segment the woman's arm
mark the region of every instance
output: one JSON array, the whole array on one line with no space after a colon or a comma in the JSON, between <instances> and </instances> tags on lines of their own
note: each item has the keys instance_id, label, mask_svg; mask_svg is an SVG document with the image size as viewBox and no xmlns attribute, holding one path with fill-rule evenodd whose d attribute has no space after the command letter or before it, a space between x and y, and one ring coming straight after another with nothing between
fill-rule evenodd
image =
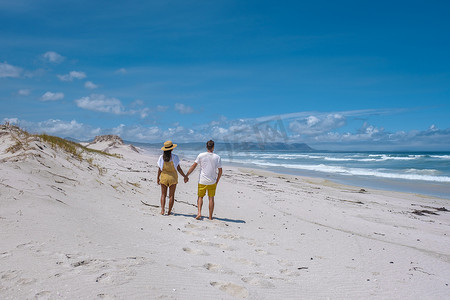
<instances>
[{"instance_id":1,"label":"woman's arm","mask_svg":"<svg viewBox=\"0 0 450 300\"><path fill-rule=\"evenodd\" d=\"M160 178L161 170L158 166L157 182L158 185L160 185Z\"/></svg>"},{"instance_id":2,"label":"woman's arm","mask_svg":"<svg viewBox=\"0 0 450 300\"><path fill-rule=\"evenodd\" d=\"M178 172L184 177L186 177L186 176L180 166L179 164L177 167Z\"/></svg>"}]
</instances>

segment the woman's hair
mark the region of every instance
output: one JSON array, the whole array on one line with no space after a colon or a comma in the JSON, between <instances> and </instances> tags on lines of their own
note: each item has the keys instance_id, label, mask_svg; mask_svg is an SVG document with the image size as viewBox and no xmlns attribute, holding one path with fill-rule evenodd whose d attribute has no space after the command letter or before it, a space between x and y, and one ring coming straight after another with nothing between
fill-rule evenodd
<instances>
[{"instance_id":1,"label":"woman's hair","mask_svg":"<svg viewBox=\"0 0 450 300\"><path fill-rule=\"evenodd\" d=\"M172 150L166 150L168 151L164 151L163 155L163 159L165 162L169 162L171 158L171 154Z\"/></svg>"}]
</instances>

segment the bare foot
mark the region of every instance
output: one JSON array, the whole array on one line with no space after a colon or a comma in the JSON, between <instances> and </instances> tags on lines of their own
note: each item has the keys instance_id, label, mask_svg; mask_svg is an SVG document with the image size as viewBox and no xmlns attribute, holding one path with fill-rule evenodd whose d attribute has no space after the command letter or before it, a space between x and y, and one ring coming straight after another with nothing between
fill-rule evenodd
<instances>
[{"instance_id":1,"label":"bare foot","mask_svg":"<svg viewBox=\"0 0 450 300\"><path fill-rule=\"evenodd\" d=\"M200 220L201 219L201 215L200 214L196 216L195 219Z\"/></svg>"},{"instance_id":2,"label":"bare foot","mask_svg":"<svg viewBox=\"0 0 450 300\"><path fill-rule=\"evenodd\" d=\"M209 217L209 220L213 220L213 218L211 217Z\"/></svg>"},{"instance_id":3,"label":"bare foot","mask_svg":"<svg viewBox=\"0 0 450 300\"><path fill-rule=\"evenodd\" d=\"M170 211L168 211L167 215L172 215L172 212Z\"/></svg>"},{"instance_id":4,"label":"bare foot","mask_svg":"<svg viewBox=\"0 0 450 300\"><path fill-rule=\"evenodd\" d=\"M161 215L164 215L165 213L163 209L161 212Z\"/></svg>"}]
</instances>

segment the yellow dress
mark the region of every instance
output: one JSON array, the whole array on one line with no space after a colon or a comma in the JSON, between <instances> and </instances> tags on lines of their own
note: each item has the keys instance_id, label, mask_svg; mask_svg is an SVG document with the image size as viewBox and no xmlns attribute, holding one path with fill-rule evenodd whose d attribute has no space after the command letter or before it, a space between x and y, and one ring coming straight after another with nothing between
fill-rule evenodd
<instances>
[{"instance_id":1,"label":"yellow dress","mask_svg":"<svg viewBox=\"0 0 450 300\"><path fill-rule=\"evenodd\" d=\"M160 176L160 183L168 187L169 187L174 184L178 184L178 175L173 163L173 161L168 161L170 162L164 162L163 165L163 169Z\"/></svg>"}]
</instances>

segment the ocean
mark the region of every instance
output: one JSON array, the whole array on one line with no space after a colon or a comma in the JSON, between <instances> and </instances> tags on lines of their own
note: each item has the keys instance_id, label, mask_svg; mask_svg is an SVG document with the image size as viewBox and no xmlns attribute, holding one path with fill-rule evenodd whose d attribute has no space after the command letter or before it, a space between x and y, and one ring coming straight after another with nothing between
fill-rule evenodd
<instances>
[{"instance_id":1,"label":"ocean","mask_svg":"<svg viewBox=\"0 0 450 300\"><path fill-rule=\"evenodd\" d=\"M421 194L450 199L450 152L337 152L325 151L303 152L292 150L242 150L232 151L223 147L216 147L216 153L220 155L224 164L261 169L285 174L314 177L319 177L339 183L355 186L366 189L371 188ZM203 149L186 145L180 145L175 152L182 158L193 160Z\"/></svg>"}]
</instances>

